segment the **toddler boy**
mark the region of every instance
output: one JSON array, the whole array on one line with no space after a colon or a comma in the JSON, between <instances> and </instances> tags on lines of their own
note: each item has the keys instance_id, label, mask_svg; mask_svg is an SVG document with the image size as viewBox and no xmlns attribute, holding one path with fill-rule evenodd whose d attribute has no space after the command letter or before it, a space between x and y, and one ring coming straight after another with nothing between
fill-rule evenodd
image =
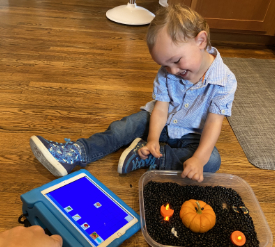
<instances>
[{"instance_id":1,"label":"toddler boy","mask_svg":"<svg viewBox=\"0 0 275 247\"><path fill-rule=\"evenodd\" d=\"M219 52L210 45L210 37L208 25L200 15L188 7L181 5L173 5L159 10L149 27L147 35L147 43L152 59L161 66L154 81L153 100L145 105L141 111L110 124L109 128L104 132L95 134L88 138L83 138L71 143L69 139L65 144L49 141L40 136L32 136L30 142L34 155L54 176L63 176L69 173L77 165L84 167L88 164L101 158L117 150L123 146L131 144L121 155L118 166L118 172L122 174L141 168L147 167L151 169L170 170L183 170L182 177L187 177L194 180L203 181L203 172L215 172L220 168L221 158L215 145L220 133L224 116L230 116L233 99L237 84L235 76L223 62ZM165 144L160 146L160 142Z\"/></svg>"}]
</instances>

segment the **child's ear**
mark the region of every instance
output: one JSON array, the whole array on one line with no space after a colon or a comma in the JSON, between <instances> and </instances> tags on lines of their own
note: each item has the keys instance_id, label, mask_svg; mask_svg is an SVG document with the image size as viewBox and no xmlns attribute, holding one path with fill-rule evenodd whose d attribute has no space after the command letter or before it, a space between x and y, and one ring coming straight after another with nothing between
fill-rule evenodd
<instances>
[{"instance_id":1,"label":"child's ear","mask_svg":"<svg viewBox=\"0 0 275 247\"><path fill-rule=\"evenodd\" d=\"M195 39L196 43L199 47L201 49L205 49L207 45L207 35L206 31L201 31L196 37Z\"/></svg>"}]
</instances>

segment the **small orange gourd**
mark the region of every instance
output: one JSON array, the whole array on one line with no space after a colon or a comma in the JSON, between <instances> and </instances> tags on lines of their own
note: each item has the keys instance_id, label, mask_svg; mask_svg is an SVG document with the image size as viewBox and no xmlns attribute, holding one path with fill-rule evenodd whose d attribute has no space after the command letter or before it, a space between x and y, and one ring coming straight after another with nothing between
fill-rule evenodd
<instances>
[{"instance_id":1,"label":"small orange gourd","mask_svg":"<svg viewBox=\"0 0 275 247\"><path fill-rule=\"evenodd\" d=\"M207 232L209 230L213 228L216 222L216 216L214 211L211 206L202 201L191 199L192 200L185 201L182 206L180 212L180 218L181 218L184 225L188 228L194 232L201 233Z\"/></svg>"}]
</instances>

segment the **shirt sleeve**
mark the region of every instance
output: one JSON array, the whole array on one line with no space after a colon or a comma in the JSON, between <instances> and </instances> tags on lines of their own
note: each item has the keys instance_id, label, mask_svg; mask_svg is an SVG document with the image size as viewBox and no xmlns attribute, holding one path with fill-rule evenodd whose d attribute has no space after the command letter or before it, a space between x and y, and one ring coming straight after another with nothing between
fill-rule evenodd
<instances>
[{"instance_id":1,"label":"shirt sleeve","mask_svg":"<svg viewBox=\"0 0 275 247\"><path fill-rule=\"evenodd\" d=\"M209 108L209 112L221 115L227 116L231 116L232 103L233 103L235 92L237 88L237 81L234 74L231 72L227 77L227 81L225 85L226 86L219 86L219 88L215 96L212 100Z\"/></svg>"},{"instance_id":2,"label":"shirt sleeve","mask_svg":"<svg viewBox=\"0 0 275 247\"><path fill-rule=\"evenodd\" d=\"M158 72L153 84L153 90L152 97L154 100L166 102L170 102L170 98L168 93L167 82L167 73L165 68L163 67L161 67Z\"/></svg>"}]
</instances>

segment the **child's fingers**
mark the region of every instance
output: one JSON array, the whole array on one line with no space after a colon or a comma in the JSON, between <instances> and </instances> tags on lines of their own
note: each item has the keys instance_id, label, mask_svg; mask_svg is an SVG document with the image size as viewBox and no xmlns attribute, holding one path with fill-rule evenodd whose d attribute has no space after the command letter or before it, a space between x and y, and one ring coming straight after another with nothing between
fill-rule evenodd
<instances>
[{"instance_id":1,"label":"child's fingers","mask_svg":"<svg viewBox=\"0 0 275 247\"><path fill-rule=\"evenodd\" d=\"M160 153L160 147L158 146L151 146L150 151L150 152L155 158L159 158L163 155Z\"/></svg>"},{"instance_id":2,"label":"child's fingers","mask_svg":"<svg viewBox=\"0 0 275 247\"><path fill-rule=\"evenodd\" d=\"M195 173L192 169L187 175L188 178L193 179L194 175L195 177Z\"/></svg>"},{"instance_id":3,"label":"child's fingers","mask_svg":"<svg viewBox=\"0 0 275 247\"><path fill-rule=\"evenodd\" d=\"M143 153L138 153L140 157L140 158L144 160L148 158L149 157L142 154Z\"/></svg>"},{"instance_id":4,"label":"child's fingers","mask_svg":"<svg viewBox=\"0 0 275 247\"><path fill-rule=\"evenodd\" d=\"M147 156L151 153L150 152L149 149L148 149L144 147L145 148L141 148L140 151L142 155Z\"/></svg>"},{"instance_id":5,"label":"child's fingers","mask_svg":"<svg viewBox=\"0 0 275 247\"><path fill-rule=\"evenodd\" d=\"M158 151L156 150L152 150L151 153L154 157L159 158L163 155Z\"/></svg>"},{"instance_id":6,"label":"child's fingers","mask_svg":"<svg viewBox=\"0 0 275 247\"><path fill-rule=\"evenodd\" d=\"M183 178L187 177L193 180L197 180L195 181L202 182L203 180L203 174L199 174L194 172L195 171L185 169L182 173L181 176Z\"/></svg>"},{"instance_id":7,"label":"child's fingers","mask_svg":"<svg viewBox=\"0 0 275 247\"><path fill-rule=\"evenodd\" d=\"M195 181L202 182L203 180L203 175L201 174L196 173L192 178L192 180L197 180Z\"/></svg>"},{"instance_id":8,"label":"child's fingers","mask_svg":"<svg viewBox=\"0 0 275 247\"><path fill-rule=\"evenodd\" d=\"M150 148L149 148L146 146L143 147L138 150L138 152L139 156L143 159L147 159L149 154L152 154L154 157L159 158L162 156L162 155L159 150L154 149Z\"/></svg>"},{"instance_id":9,"label":"child's fingers","mask_svg":"<svg viewBox=\"0 0 275 247\"><path fill-rule=\"evenodd\" d=\"M197 173L195 173L191 179L194 180L198 181L198 183L200 179L200 175Z\"/></svg>"},{"instance_id":10,"label":"child's fingers","mask_svg":"<svg viewBox=\"0 0 275 247\"><path fill-rule=\"evenodd\" d=\"M198 178L198 182L202 182L204 178L203 179L203 174L201 174L199 180Z\"/></svg>"},{"instance_id":11,"label":"child's fingers","mask_svg":"<svg viewBox=\"0 0 275 247\"><path fill-rule=\"evenodd\" d=\"M187 177L194 180L196 180L192 178L196 175L196 173L192 167L190 166L186 166L186 165L184 162L183 169L184 169L181 175L182 179L183 178Z\"/></svg>"},{"instance_id":12,"label":"child's fingers","mask_svg":"<svg viewBox=\"0 0 275 247\"><path fill-rule=\"evenodd\" d=\"M188 177L187 176L190 171L190 169L184 165L183 168L184 169L181 175L182 178Z\"/></svg>"},{"instance_id":13,"label":"child's fingers","mask_svg":"<svg viewBox=\"0 0 275 247\"><path fill-rule=\"evenodd\" d=\"M147 150L142 148L138 150L138 152L139 156L143 159L147 159L149 154L150 154L149 150Z\"/></svg>"}]
</instances>

